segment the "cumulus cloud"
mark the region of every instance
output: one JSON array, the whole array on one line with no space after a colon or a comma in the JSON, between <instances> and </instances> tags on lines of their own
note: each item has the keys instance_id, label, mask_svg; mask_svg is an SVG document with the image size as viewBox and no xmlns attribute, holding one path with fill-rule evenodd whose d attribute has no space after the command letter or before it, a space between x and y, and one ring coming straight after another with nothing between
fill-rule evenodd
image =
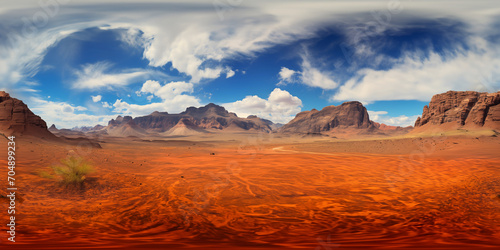
<instances>
[{"instance_id":1,"label":"cumulus cloud","mask_svg":"<svg viewBox=\"0 0 500 250\"><path fill-rule=\"evenodd\" d=\"M282 67L279 73L279 77L280 83L287 83L294 82L294 81L293 77L298 74L300 73L294 70L289 69L285 67Z\"/></svg>"},{"instance_id":2,"label":"cumulus cloud","mask_svg":"<svg viewBox=\"0 0 500 250\"><path fill-rule=\"evenodd\" d=\"M177 82L171 82L161 86L159 82L152 80L147 80L143 85L140 92L143 93L149 93L154 95L164 100L175 98L175 97L184 93L193 93L193 84L181 81Z\"/></svg>"},{"instance_id":3,"label":"cumulus cloud","mask_svg":"<svg viewBox=\"0 0 500 250\"><path fill-rule=\"evenodd\" d=\"M184 111L186 107L195 106L201 106L199 101L196 97L187 95L179 95L171 99L161 101L163 102L158 102L142 105L134 104L130 104L119 99L113 104L113 112L126 115L130 115L134 117L146 115L156 111L174 113L178 113Z\"/></svg>"},{"instance_id":4,"label":"cumulus cloud","mask_svg":"<svg viewBox=\"0 0 500 250\"><path fill-rule=\"evenodd\" d=\"M97 102L101 101L102 97L101 95L97 95L95 96L91 96L93 102Z\"/></svg>"},{"instance_id":5,"label":"cumulus cloud","mask_svg":"<svg viewBox=\"0 0 500 250\"><path fill-rule=\"evenodd\" d=\"M228 69L226 73L226 78L230 78L234 76L235 75L235 71L234 71L230 69Z\"/></svg>"},{"instance_id":6,"label":"cumulus cloud","mask_svg":"<svg viewBox=\"0 0 500 250\"><path fill-rule=\"evenodd\" d=\"M370 118L370 120L388 125L395 126L407 127L408 126L413 126L416 120L419 116L420 115L416 115L410 116L402 115L395 117L393 117L389 116L387 111L368 111Z\"/></svg>"},{"instance_id":7,"label":"cumulus cloud","mask_svg":"<svg viewBox=\"0 0 500 250\"><path fill-rule=\"evenodd\" d=\"M112 107L114 107L113 112L133 116L140 116L149 114L155 111L177 113L185 110L186 107L195 106L200 106L200 100L197 98L188 94L193 92L193 84L185 82L172 82L162 85L157 81L153 80L147 80L138 92L138 95L142 93L151 94L147 98L150 102L154 96L158 97L163 101L142 105L136 104L132 104L125 102L120 99L116 100Z\"/></svg>"},{"instance_id":8,"label":"cumulus cloud","mask_svg":"<svg viewBox=\"0 0 500 250\"><path fill-rule=\"evenodd\" d=\"M57 127L62 128L71 128L75 126L93 126L97 124L105 125L114 116L102 115L94 115L83 112L88 110L86 108L81 106L77 106L64 102L56 102L44 100L36 97L33 97L27 100L31 110L36 114L40 116L49 124L56 124Z\"/></svg>"},{"instance_id":9,"label":"cumulus cloud","mask_svg":"<svg viewBox=\"0 0 500 250\"><path fill-rule=\"evenodd\" d=\"M154 80L147 80L143 85L140 91L140 92L147 93L154 93L160 89L161 87L159 82ZM138 95L140 94L139 92Z\"/></svg>"},{"instance_id":10,"label":"cumulus cloud","mask_svg":"<svg viewBox=\"0 0 500 250\"><path fill-rule=\"evenodd\" d=\"M295 117L295 115L301 111L302 102L298 97L291 95L288 91L282 90L279 88L275 88L270 94L268 98L264 99L257 96L248 96L241 100L230 103L222 104L225 108L241 117L246 117L250 115L257 115L258 117L270 120L276 123L286 123Z\"/></svg>"}]
</instances>

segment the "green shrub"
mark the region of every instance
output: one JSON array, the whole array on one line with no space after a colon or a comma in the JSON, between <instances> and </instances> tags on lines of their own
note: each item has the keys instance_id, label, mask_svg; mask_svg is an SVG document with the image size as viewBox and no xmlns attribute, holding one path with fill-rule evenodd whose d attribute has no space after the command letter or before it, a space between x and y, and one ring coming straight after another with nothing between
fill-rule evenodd
<instances>
[{"instance_id":1,"label":"green shrub","mask_svg":"<svg viewBox=\"0 0 500 250\"><path fill-rule=\"evenodd\" d=\"M94 172L92 165L80 157L71 156L61 160L61 164L51 166L54 173L53 175L46 172L40 172L39 176L46 178L53 179L57 179L63 184L69 186L81 186L85 179L88 174Z\"/></svg>"}]
</instances>

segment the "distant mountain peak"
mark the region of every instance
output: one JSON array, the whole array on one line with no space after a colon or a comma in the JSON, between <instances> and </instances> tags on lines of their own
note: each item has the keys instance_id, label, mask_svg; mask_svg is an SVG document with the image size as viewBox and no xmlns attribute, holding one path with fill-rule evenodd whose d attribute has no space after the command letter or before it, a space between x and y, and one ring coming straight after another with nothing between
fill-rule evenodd
<instances>
[{"instance_id":1,"label":"distant mountain peak","mask_svg":"<svg viewBox=\"0 0 500 250\"><path fill-rule=\"evenodd\" d=\"M170 114L167 112L163 112L155 111L150 114L148 115L153 116L157 116L166 115Z\"/></svg>"},{"instance_id":2,"label":"distant mountain peak","mask_svg":"<svg viewBox=\"0 0 500 250\"><path fill-rule=\"evenodd\" d=\"M213 103L210 103L205 106L197 108L195 107L190 107L188 108L183 112L179 114L184 115L188 115L196 117L213 117L220 116L222 117L237 116L233 113L231 113L227 111L224 107L217 105Z\"/></svg>"}]
</instances>

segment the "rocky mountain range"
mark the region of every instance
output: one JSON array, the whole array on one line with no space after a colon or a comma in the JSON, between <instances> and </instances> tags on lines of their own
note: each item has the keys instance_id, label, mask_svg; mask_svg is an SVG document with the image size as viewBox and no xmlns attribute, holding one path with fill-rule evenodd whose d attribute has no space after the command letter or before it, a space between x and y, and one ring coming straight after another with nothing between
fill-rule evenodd
<instances>
[{"instance_id":1,"label":"rocky mountain range","mask_svg":"<svg viewBox=\"0 0 500 250\"><path fill-rule=\"evenodd\" d=\"M184 112L177 114L170 114L166 112L154 112L149 115L133 118L129 116L124 117L120 116L109 121L108 125L100 130L112 136L143 136L148 134L167 135L188 135L220 131L233 132L258 131L263 132L271 132L273 124L272 122L255 116L250 116L246 118L240 118L234 113L229 112L223 107L211 103L200 108L192 107L187 108Z\"/></svg>"},{"instance_id":2,"label":"rocky mountain range","mask_svg":"<svg viewBox=\"0 0 500 250\"><path fill-rule=\"evenodd\" d=\"M457 129L457 128L472 129L484 128L491 129L500 129L500 92L492 93L469 91L449 91L445 93L434 95L429 104L423 108L422 116L418 118L415 124L416 131L424 131L431 128L439 128L444 130Z\"/></svg>"}]
</instances>

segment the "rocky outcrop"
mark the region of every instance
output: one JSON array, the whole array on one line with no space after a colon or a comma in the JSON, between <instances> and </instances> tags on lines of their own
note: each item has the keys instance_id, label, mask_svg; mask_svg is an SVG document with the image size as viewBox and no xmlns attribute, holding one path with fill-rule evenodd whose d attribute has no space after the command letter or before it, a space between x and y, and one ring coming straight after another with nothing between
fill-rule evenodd
<instances>
[{"instance_id":1,"label":"rocky outcrop","mask_svg":"<svg viewBox=\"0 0 500 250\"><path fill-rule=\"evenodd\" d=\"M424 107L422 115L415 123L415 128L426 126L445 126L449 128L483 128L500 129L500 92L492 93L469 91L449 91L447 92L433 96L430 103Z\"/></svg>"},{"instance_id":2,"label":"rocky outcrop","mask_svg":"<svg viewBox=\"0 0 500 250\"><path fill-rule=\"evenodd\" d=\"M374 126L378 129L382 131L390 131L403 132L408 132L412 130L414 128L411 126L404 127L387 125L382 123L373 122Z\"/></svg>"},{"instance_id":3,"label":"rocky outcrop","mask_svg":"<svg viewBox=\"0 0 500 250\"><path fill-rule=\"evenodd\" d=\"M280 132L289 133L314 134L328 132L334 130L353 130L362 131L375 130L376 128L373 122L370 121L368 113L366 109L360 102L354 101L344 103L338 106L328 106L319 111L315 109L298 113L293 120L279 129Z\"/></svg>"},{"instance_id":4,"label":"rocky outcrop","mask_svg":"<svg viewBox=\"0 0 500 250\"><path fill-rule=\"evenodd\" d=\"M56 124L52 124L49 128L48 130L52 132L56 132L60 130L58 129L57 128L55 125Z\"/></svg>"},{"instance_id":5,"label":"rocky outcrop","mask_svg":"<svg viewBox=\"0 0 500 250\"><path fill-rule=\"evenodd\" d=\"M186 118L182 118L176 125L167 131L162 134L162 135L173 136L177 136L196 135L205 133L209 133L207 131L199 127L192 123L189 119Z\"/></svg>"},{"instance_id":6,"label":"rocky outcrop","mask_svg":"<svg viewBox=\"0 0 500 250\"><path fill-rule=\"evenodd\" d=\"M146 135L147 133L146 131L137 125L131 116L127 116L123 117L119 116L115 119L113 119L108 122L108 126L104 129L102 131L107 133L108 135L122 137L126 137L131 136L140 137Z\"/></svg>"},{"instance_id":7,"label":"rocky outcrop","mask_svg":"<svg viewBox=\"0 0 500 250\"><path fill-rule=\"evenodd\" d=\"M52 139L57 138L50 132L49 132L45 121L31 111L26 104L25 104L20 100L13 98L7 93L3 91L0 91L0 133L1 133L7 136L13 135L17 136L28 135L48 139Z\"/></svg>"},{"instance_id":8,"label":"rocky outcrop","mask_svg":"<svg viewBox=\"0 0 500 250\"><path fill-rule=\"evenodd\" d=\"M84 132L84 133L97 131L101 130L106 126L99 125L95 125L97 126L87 126L75 127L71 128L71 130L80 132ZM49 129L50 131L50 128Z\"/></svg>"}]
</instances>

